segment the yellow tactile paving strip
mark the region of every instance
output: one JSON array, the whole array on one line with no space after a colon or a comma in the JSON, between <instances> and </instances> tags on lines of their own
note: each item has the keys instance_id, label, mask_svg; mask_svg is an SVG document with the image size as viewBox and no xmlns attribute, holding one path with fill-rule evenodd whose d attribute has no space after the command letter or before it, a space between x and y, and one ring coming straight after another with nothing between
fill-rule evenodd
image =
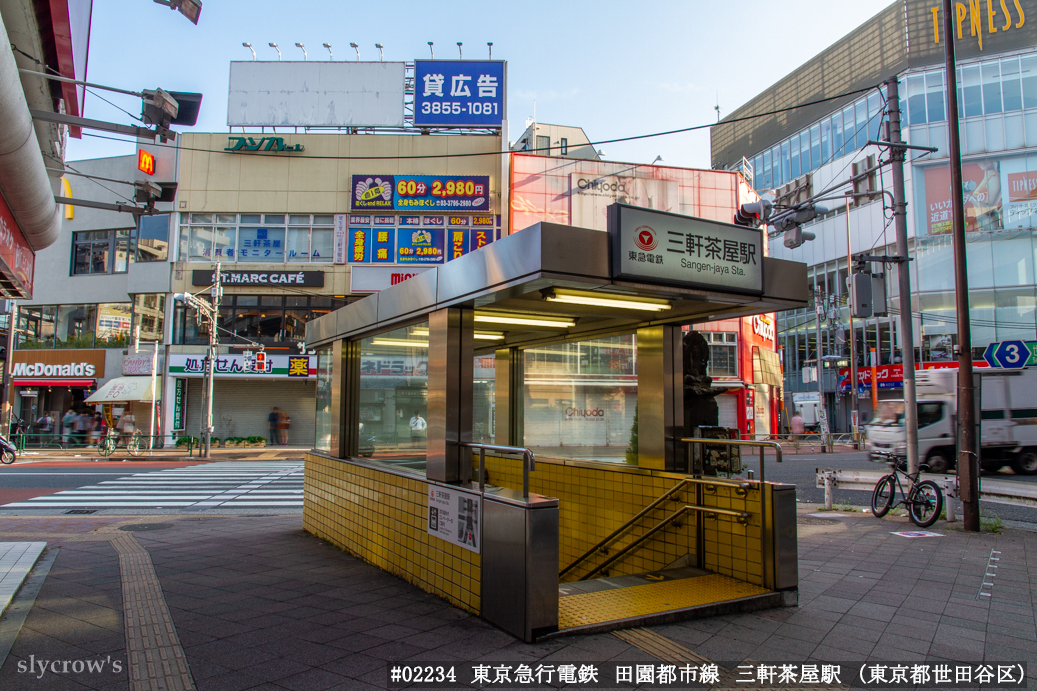
<instances>
[{"instance_id":1,"label":"yellow tactile paving strip","mask_svg":"<svg viewBox=\"0 0 1037 691\"><path fill-rule=\"evenodd\" d=\"M769 593L767 589L719 574L703 576L566 596L559 598L559 630L625 619L674 610L726 601Z\"/></svg>"}]
</instances>

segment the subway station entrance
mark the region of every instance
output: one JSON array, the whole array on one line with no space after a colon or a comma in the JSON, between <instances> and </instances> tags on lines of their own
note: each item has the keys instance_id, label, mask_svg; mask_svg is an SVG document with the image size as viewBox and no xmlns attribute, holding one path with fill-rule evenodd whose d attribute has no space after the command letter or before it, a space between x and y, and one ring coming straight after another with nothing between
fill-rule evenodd
<instances>
[{"instance_id":1,"label":"subway station entrance","mask_svg":"<svg viewBox=\"0 0 1037 691\"><path fill-rule=\"evenodd\" d=\"M794 486L766 482L761 443L733 440L716 424L716 387L705 374L710 350L691 324L807 306L806 265L768 258L759 230L613 204L608 233L542 222L307 324L307 340L318 352L316 445L305 461L304 529L528 641L562 633L594 631L796 603L798 583Z\"/></svg>"}]
</instances>

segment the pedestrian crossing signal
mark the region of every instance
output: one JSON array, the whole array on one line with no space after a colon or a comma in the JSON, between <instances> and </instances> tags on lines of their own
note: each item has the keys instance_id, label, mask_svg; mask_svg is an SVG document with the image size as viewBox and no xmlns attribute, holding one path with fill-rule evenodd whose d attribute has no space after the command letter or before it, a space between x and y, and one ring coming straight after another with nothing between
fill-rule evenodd
<instances>
[{"instance_id":1,"label":"pedestrian crossing signal","mask_svg":"<svg viewBox=\"0 0 1037 691\"><path fill-rule=\"evenodd\" d=\"M266 355L264 351L261 350L255 353L255 362L256 370L261 372L265 371L266 361Z\"/></svg>"}]
</instances>

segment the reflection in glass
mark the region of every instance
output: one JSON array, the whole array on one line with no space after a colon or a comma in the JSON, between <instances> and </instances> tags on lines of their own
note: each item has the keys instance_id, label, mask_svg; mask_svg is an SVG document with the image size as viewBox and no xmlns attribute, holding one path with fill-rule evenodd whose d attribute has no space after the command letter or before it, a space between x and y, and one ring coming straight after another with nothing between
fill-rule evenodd
<instances>
[{"instance_id":1,"label":"reflection in glass","mask_svg":"<svg viewBox=\"0 0 1037 691\"><path fill-rule=\"evenodd\" d=\"M631 334L578 342L536 347L524 350L524 446L549 457L592 459L625 462L631 443L631 431L635 420L637 396L636 335Z\"/></svg>"},{"instance_id":2,"label":"reflection in glass","mask_svg":"<svg viewBox=\"0 0 1037 691\"><path fill-rule=\"evenodd\" d=\"M476 356L474 360L473 395L473 423L472 438L474 442L479 443L493 444L495 437L494 399L495 385L495 354Z\"/></svg>"},{"instance_id":3,"label":"reflection in glass","mask_svg":"<svg viewBox=\"0 0 1037 691\"><path fill-rule=\"evenodd\" d=\"M335 425L338 421L333 418L331 402L332 401L333 351L331 347L317 350L316 401L315 434L315 449L327 452L331 452L331 439Z\"/></svg>"},{"instance_id":4,"label":"reflection in glass","mask_svg":"<svg viewBox=\"0 0 1037 691\"><path fill-rule=\"evenodd\" d=\"M428 321L363 339L361 345L359 413L360 417L359 451L361 456L373 458L408 470L424 473L427 433Z\"/></svg>"}]
</instances>

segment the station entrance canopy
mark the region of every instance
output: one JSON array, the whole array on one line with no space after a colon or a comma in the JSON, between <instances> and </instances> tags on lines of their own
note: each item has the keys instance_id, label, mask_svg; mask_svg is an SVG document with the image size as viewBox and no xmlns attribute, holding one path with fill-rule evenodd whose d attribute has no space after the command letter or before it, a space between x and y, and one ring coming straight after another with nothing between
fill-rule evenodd
<instances>
[{"instance_id":1,"label":"station entrance canopy","mask_svg":"<svg viewBox=\"0 0 1037 691\"><path fill-rule=\"evenodd\" d=\"M707 587L699 577L726 579L731 601L760 596L773 605L797 588L794 488L746 479L696 478L686 446L684 327L690 324L807 307L806 265L764 257L764 238L759 230L620 205L609 206L609 232L542 222L308 323L305 342L319 351L317 449L308 455L304 528L528 640L549 632L587 624L580 606L612 608L576 588L559 604L560 582L591 578L607 569L611 578L688 565L689 573L666 572L667 588ZM480 490L473 443L475 356L492 357L492 436L495 445L519 448L538 422L524 419L524 401L532 382L523 375L524 355L553 345L630 335L636 352L636 442L624 462L603 463L590 457L537 458L536 472L519 472L506 454L477 465L489 469L493 489ZM365 356L379 348L421 352L378 374L400 383L374 391ZM613 547L637 556L596 565L599 542L612 528L643 541ZM659 521L669 501L678 501L693 519L625 527L629 521ZM391 460L369 435L376 424L392 430L397 456ZM572 401L573 417L597 415ZM720 600L687 596L696 607ZM407 459L408 417L412 457Z\"/></svg>"}]
</instances>

